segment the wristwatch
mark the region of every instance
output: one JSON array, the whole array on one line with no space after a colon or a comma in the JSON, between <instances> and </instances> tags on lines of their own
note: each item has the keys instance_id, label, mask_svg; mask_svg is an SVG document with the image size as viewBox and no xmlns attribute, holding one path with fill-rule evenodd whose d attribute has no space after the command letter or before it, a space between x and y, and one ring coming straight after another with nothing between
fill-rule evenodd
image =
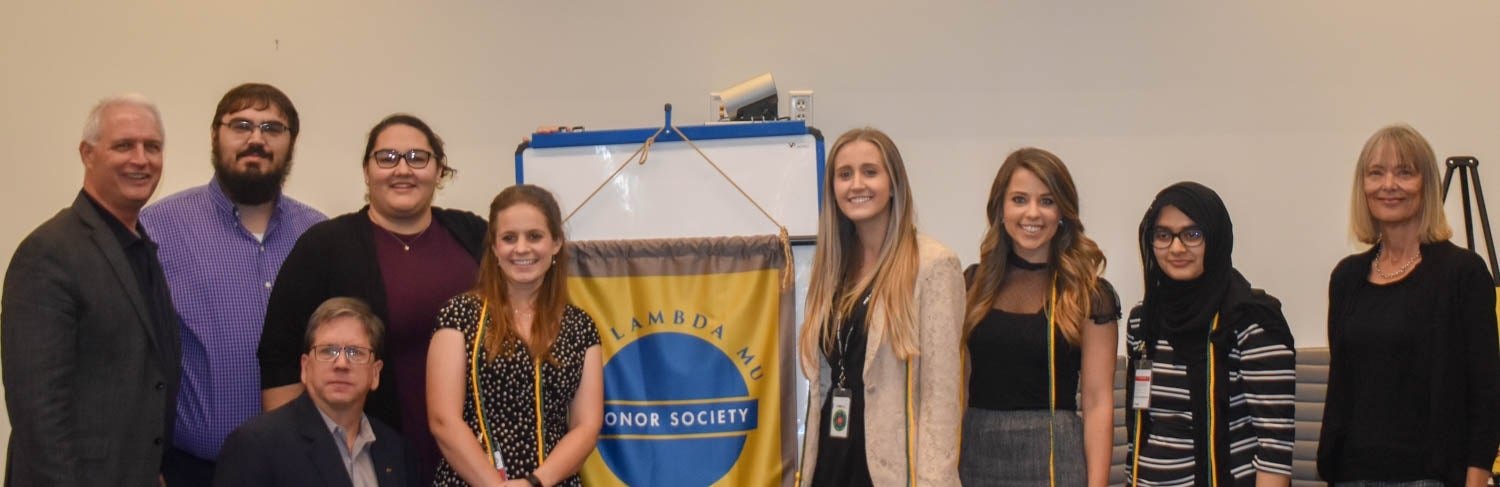
<instances>
[{"instance_id":1,"label":"wristwatch","mask_svg":"<svg viewBox=\"0 0 1500 487\"><path fill-rule=\"evenodd\" d=\"M543 483L533 473L529 473L525 476L525 480L533 487L543 487Z\"/></svg>"}]
</instances>

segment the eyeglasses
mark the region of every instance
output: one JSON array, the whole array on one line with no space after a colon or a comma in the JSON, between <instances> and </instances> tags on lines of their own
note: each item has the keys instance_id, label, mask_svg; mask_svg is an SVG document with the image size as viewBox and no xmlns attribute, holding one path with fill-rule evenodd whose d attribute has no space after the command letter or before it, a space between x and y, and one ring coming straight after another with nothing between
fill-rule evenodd
<instances>
[{"instance_id":1,"label":"eyeglasses","mask_svg":"<svg viewBox=\"0 0 1500 487\"><path fill-rule=\"evenodd\" d=\"M1179 240L1187 247L1195 247L1203 245L1205 236L1203 231L1196 227L1190 227L1178 232L1171 232L1164 228L1159 228L1155 229L1152 235L1152 243L1154 248L1161 249L1165 249L1170 248L1174 240Z\"/></svg>"},{"instance_id":2,"label":"eyeglasses","mask_svg":"<svg viewBox=\"0 0 1500 487\"><path fill-rule=\"evenodd\" d=\"M280 122L273 121L258 123L243 119L235 119L225 123L220 124L227 127L234 132L241 135L250 135L258 128L261 132L267 136L276 136L287 132L288 127Z\"/></svg>"},{"instance_id":3,"label":"eyeglasses","mask_svg":"<svg viewBox=\"0 0 1500 487\"><path fill-rule=\"evenodd\" d=\"M371 156L377 166L381 168L395 168L401 160L405 159L408 165L413 169L421 169L427 166L433 157L433 153L425 150L415 149L402 153L395 150L386 149L374 152Z\"/></svg>"},{"instance_id":4,"label":"eyeglasses","mask_svg":"<svg viewBox=\"0 0 1500 487\"><path fill-rule=\"evenodd\" d=\"M364 347L331 345L314 346L311 351L311 355L319 362L334 362L341 353L351 364L362 365L371 363L374 358L373 350Z\"/></svg>"}]
</instances>

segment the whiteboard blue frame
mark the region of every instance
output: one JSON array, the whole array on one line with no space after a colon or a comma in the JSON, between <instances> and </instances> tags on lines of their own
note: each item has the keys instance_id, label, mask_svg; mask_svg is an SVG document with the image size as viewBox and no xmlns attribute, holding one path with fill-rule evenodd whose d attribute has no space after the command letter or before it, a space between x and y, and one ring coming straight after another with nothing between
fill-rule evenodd
<instances>
[{"instance_id":1,"label":"whiteboard blue frame","mask_svg":"<svg viewBox=\"0 0 1500 487\"><path fill-rule=\"evenodd\" d=\"M826 154L824 138L816 128L808 127L804 121L797 120L703 125L680 127L681 135L668 126L657 138L657 142L682 141L684 136L693 141L797 135L812 135L816 142L816 179L818 191L817 198L818 204L822 205ZM523 152L528 148L556 148L643 143L660 129L656 128L639 128L543 134L533 134L531 142L520 144L515 153L515 180L517 184L525 184ZM794 243L812 243L799 241Z\"/></svg>"}]
</instances>

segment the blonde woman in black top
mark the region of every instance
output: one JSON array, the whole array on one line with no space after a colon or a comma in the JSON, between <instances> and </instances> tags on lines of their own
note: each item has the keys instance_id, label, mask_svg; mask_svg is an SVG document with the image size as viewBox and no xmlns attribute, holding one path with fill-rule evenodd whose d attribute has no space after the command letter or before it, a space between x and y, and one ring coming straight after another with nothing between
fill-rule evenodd
<instances>
[{"instance_id":1,"label":"blonde woman in black top","mask_svg":"<svg viewBox=\"0 0 1500 487\"><path fill-rule=\"evenodd\" d=\"M1331 357L1328 390L1317 457L1320 476L1335 485L1364 485L1368 482L1405 486L1486 486L1500 437L1500 396L1500 351L1497 346L1494 284L1480 257L1447 241L1452 233L1444 217L1436 157L1428 142L1410 126L1396 125L1378 130L1363 146L1354 174L1351 204L1351 233L1371 249L1342 259L1330 277L1328 336Z\"/></svg>"}]
</instances>

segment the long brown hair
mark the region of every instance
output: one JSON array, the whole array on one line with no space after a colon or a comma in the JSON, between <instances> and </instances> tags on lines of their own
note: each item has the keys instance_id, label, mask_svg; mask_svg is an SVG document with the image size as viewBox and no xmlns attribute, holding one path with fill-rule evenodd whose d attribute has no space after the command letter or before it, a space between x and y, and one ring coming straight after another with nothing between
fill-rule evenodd
<instances>
[{"instance_id":1,"label":"long brown hair","mask_svg":"<svg viewBox=\"0 0 1500 487\"><path fill-rule=\"evenodd\" d=\"M514 329L513 311L516 305L510 302L507 282L494 251L497 230L496 219L499 212L518 204L530 205L539 210L546 219L548 231L560 247L545 275L537 293L528 350L533 358L545 358L550 363L557 363L550 351L559 334L565 307L569 300L566 282L569 255L563 230L559 206L551 193L537 185L512 185L501 192L491 201L488 227L476 285L470 292L488 305L490 321L485 331L484 351L494 360L502 354L511 352L507 345L518 337Z\"/></svg>"},{"instance_id":2,"label":"long brown hair","mask_svg":"<svg viewBox=\"0 0 1500 487\"><path fill-rule=\"evenodd\" d=\"M1058 300L1052 312L1058 327L1070 344L1077 345L1081 338L1081 327L1099 290L1098 280L1106 265L1105 257L1095 242L1084 234L1084 228L1079 217L1079 203L1077 191L1068 169L1056 155L1038 148L1022 148L1009 155L1001 166L992 184L986 209L989 225L980 246L980 262L968 290L964 332L965 339L992 308L1005 277L1007 258L1014 244L1002 221L1006 191L1016 171L1022 169L1032 172L1047 186L1056 203L1060 218L1057 231L1051 242L1048 261L1056 275Z\"/></svg>"},{"instance_id":3,"label":"long brown hair","mask_svg":"<svg viewBox=\"0 0 1500 487\"><path fill-rule=\"evenodd\" d=\"M867 127L846 132L833 143L824 173L818 234L806 304L806 315L799 343L800 352L806 357L820 349L820 337L824 344L833 344L834 335L867 289L871 291L871 304L867 309L867 314L878 308L885 311L885 334L896 356L905 361L917 355L919 343L914 301L915 282L919 265L913 200L903 160L893 141L879 130ZM847 144L860 140L872 143L881 153L886 171L891 181L890 217L876 267L857 282L849 282L846 278L859 253L859 241L853 222L838 208L834 191L835 166L832 162ZM866 326L873 322L867 317Z\"/></svg>"}]
</instances>

